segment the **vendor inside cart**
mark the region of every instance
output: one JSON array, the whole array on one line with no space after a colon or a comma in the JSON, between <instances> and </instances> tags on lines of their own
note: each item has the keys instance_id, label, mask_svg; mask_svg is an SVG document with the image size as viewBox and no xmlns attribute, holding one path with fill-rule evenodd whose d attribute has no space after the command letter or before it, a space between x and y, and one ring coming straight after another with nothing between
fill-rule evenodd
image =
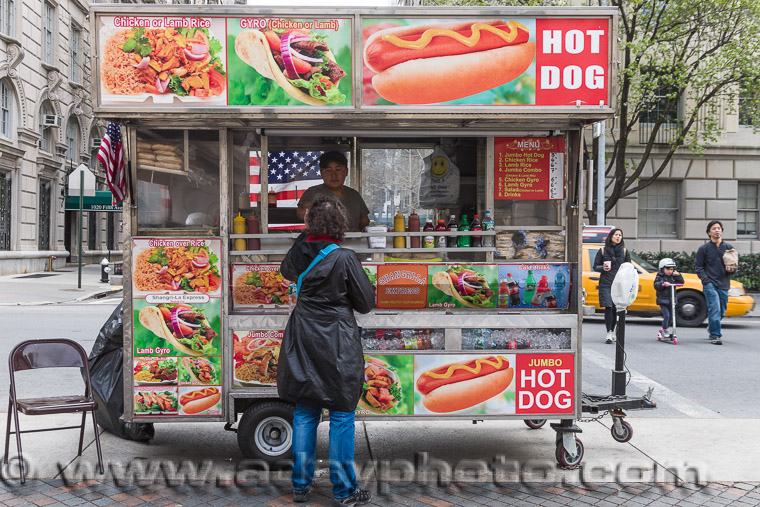
<instances>
[{"instance_id":1,"label":"vendor inside cart","mask_svg":"<svg viewBox=\"0 0 760 507\"><path fill-rule=\"evenodd\" d=\"M361 231L370 223L369 216L369 210L361 195L355 190L344 185L345 180L348 174L348 162L346 157L338 151L328 151L319 158L320 173L324 184L313 186L306 191L298 202L297 215L300 220L304 220L306 211L317 196L322 194L333 195L339 199L345 207L347 211L348 231Z\"/></svg>"}]
</instances>

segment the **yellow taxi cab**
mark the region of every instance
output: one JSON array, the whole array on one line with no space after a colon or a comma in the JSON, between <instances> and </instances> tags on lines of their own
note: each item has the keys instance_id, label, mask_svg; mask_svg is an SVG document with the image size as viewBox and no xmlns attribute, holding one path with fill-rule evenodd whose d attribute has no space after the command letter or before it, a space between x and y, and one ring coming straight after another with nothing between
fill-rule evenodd
<instances>
[{"instance_id":1,"label":"yellow taxi cab","mask_svg":"<svg viewBox=\"0 0 760 507\"><path fill-rule=\"evenodd\" d=\"M701 282L696 274L682 272L676 268L684 277L684 286L677 288L676 320L677 326L696 327L706 320L707 310ZM628 309L628 313L643 315L660 315L660 309L656 302L656 292L653 285L658 269L629 250L632 263L639 273L639 288L636 300ZM593 262L598 251L603 245L603 239L597 243L588 243L594 238L584 232L584 240L582 256L583 288L586 293L585 304L595 307L597 311L603 311L598 302L598 285L600 273L593 270ZM753 309L754 301L751 296L747 296L742 283L731 280L727 308L726 317L745 315Z\"/></svg>"}]
</instances>

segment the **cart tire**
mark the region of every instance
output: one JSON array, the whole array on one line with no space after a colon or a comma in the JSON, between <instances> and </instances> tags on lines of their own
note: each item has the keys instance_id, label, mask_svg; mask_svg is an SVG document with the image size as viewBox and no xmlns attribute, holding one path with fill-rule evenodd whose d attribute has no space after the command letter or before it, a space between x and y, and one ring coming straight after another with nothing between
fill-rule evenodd
<instances>
[{"instance_id":1,"label":"cart tire","mask_svg":"<svg viewBox=\"0 0 760 507\"><path fill-rule=\"evenodd\" d=\"M611 432L613 439L620 443L624 443L630 441L632 437L633 433L632 427L629 423L625 421L621 421L622 428L622 432L619 433L617 432L614 424L611 428Z\"/></svg>"},{"instance_id":2,"label":"cart tire","mask_svg":"<svg viewBox=\"0 0 760 507\"><path fill-rule=\"evenodd\" d=\"M545 425L547 421L546 419L527 420L527 419L523 421L529 428L534 429L539 429Z\"/></svg>"},{"instance_id":3,"label":"cart tire","mask_svg":"<svg viewBox=\"0 0 760 507\"><path fill-rule=\"evenodd\" d=\"M673 340L673 344L676 345L677 345L678 341L677 343L677 338L674 337Z\"/></svg>"},{"instance_id":4,"label":"cart tire","mask_svg":"<svg viewBox=\"0 0 760 507\"><path fill-rule=\"evenodd\" d=\"M266 401L250 406L243 414L237 429L238 445L242 453L246 458L263 460L271 464L282 464L282 462L291 458L293 431L292 425L294 409L292 404L282 401Z\"/></svg>"},{"instance_id":5,"label":"cart tire","mask_svg":"<svg viewBox=\"0 0 760 507\"><path fill-rule=\"evenodd\" d=\"M704 296L700 293L695 291L688 290L686 291L679 291L677 295L678 299L676 305L676 319L677 326L690 327L696 327L702 324L707 316L707 310Z\"/></svg>"},{"instance_id":6,"label":"cart tire","mask_svg":"<svg viewBox=\"0 0 760 507\"><path fill-rule=\"evenodd\" d=\"M560 466L566 468L572 468L578 466L582 460L584 455L584 447L581 440L575 437L576 447L576 457L571 457L564 448L561 438L557 443L555 454L556 459Z\"/></svg>"}]
</instances>

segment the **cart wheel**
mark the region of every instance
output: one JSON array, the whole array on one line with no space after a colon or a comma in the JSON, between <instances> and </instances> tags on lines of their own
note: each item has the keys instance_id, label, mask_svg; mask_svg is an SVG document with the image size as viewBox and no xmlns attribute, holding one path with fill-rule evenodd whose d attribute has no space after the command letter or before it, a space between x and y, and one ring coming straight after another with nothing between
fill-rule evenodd
<instances>
[{"instance_id":1,"label":"cart wheel","mask_svg":"<svg viewBox=\"0 0 760 507\"><path fill-rule=\"evenodd\" d=\"M675 337L673 337L673 344L676 345L677 343L677 338Z\"/></svg>"},{"instance_id":2,"label":"cart wheel","mask_svg":"<svg viewBox=\"0 0 760 507\"><path fill-rule=\"evenodd\" d=\"M291 458L293 431L292 425L294 409L294 405L281 401L267 401L250 406L243 414L237 429L238 445L242 453L246 458L259 459L274 464Z\"/></svg>"},{"instance_id":3,"label":"cart wheel","mask_svg":"<svg viewBox=\"0 0 760 507\"><path fill-rule=\"evenodd\" d=\"M547 421L546 419L527 420L527 419L523 421L529 428L534 429L539 429L545 425Z\"/></svg>"},{"instance_id":4,"label":"cart wheel","mask_svg":"<svg viewBox=\"0 0 760 507\"><path fill-rule=\"evenodd\" d=\"M583 458L584 452L584 448L581 440L575 437L576 447L576 453L575 457L571 457L565 449L561 439L557 443L555 454L555 457L560 466L567 468L571 468L579 465Z\"/></svg>"},{"instance_id":5,"label":"cart wheel","mask_svg":"<svg viewBox=\"0 0 760 507\"><path fill-rule=\"evenodd\" d=\"M611 429L611 433L614 440L618 442L623 443L628 442L632 437L633 433L632 426L627 422L621 421L622 431L618 433L614 424Z\"/></svg>"}]
</instances>

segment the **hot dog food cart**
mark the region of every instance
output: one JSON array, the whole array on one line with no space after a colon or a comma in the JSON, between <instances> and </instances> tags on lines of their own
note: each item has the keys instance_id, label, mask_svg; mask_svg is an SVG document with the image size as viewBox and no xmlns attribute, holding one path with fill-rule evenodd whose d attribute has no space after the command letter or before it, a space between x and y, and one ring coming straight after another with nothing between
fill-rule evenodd
<instances>
[{"instance_id":1,"label":"hot dog food cart","mask_svg":"<svg viewBox=\"0 0 760 507\"><path fill-rule=\"evenodd\" d=\"M575 422L581 415L581 305L579 264L586 175L582 146L585 126L612 116L614 109L615 10L606 8L358 9L258 9L240 6L142 6L137 15L131 6L106 4L91 6L96 115L122 125L128 190L123 209L124 250L125 416L126 421L169 422L219 421L236 430L242 454L274 462L290 457L292 406L277 398L276 377L279 348L291 308L297 304L294 282L279 273L279 263L303 227L295 208L304 191L321 182L318 159L325 151L341 151L349 161L346 185L360 193L368 209L369 227L348 234L342 246L355 250L376 292L376 309L358 318L365 355L365 383L356 415L369 419L521 419L533 427L555 419L556 458L562 466L578 465L584 453Z\"/></svg>"}]
</instances>

